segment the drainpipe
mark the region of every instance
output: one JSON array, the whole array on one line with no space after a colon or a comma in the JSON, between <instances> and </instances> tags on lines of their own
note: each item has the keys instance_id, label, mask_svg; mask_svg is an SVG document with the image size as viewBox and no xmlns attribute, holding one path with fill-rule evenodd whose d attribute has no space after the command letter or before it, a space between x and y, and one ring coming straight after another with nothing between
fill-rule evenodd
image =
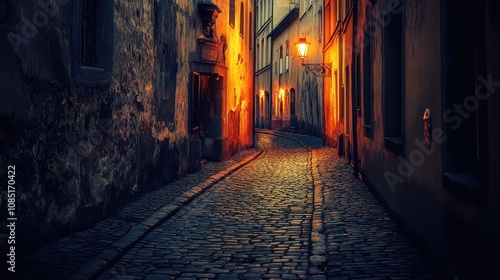
<instances>
[{"instance_id":1,"label":"drainpipe","mask_svg":"<svg viewBox=\"0 0 500 280\"><path fill-rule=\"evenodd\" d=\"M352 138L353 142L353 152L354 172L354 176L358 177L359 172L358 159L358 150L357 127L357 91L361 89L358 88L358 83L356 83L356 79L359 79L358 75L359 69L356 69L356 57L354 51L356 46L357 32L358 21L357 23L357 0L353 0L353 33L352 44L351 63L354 74L355 75L351 75L351 82L353 90L352 93L352 108L351 112L352 118L352 128L353 134Z\"/></svg>"}]
</instances>

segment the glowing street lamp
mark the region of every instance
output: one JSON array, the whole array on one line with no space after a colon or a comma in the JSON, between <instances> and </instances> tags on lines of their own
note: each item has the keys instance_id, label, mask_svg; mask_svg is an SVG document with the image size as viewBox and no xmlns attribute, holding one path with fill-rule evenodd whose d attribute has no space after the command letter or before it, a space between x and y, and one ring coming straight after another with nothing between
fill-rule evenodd
<instances>
[{"instance_id":1,"label":"glowing street lamp","mask_svg":"<svg viewBox=\"0 0 500 280\"><path fill-rule=\"evenodd\" d=\"M301 60L301 64L306 67L307 70L313 72L315 75L320 76L331 77L331 63L327 64L323 64L315 63L313 64L305 63L308 55L308 51L310 43L308 42L307 42L306 38L299 38L299 40L296 44L297 49L299 57Z\"/></svg>"},{"instance_id":2,"label":"glowing street lamp","mask_svg":"<svg viewBox=\"0 0 500 280\"><path fill-rule=\"evenodd\" d=\"M299 57L301 60L303 62L305 58L306 58L308 54L308 50L310 43L306 41L306 38L300 38L296 45L299 56Z\"/></svg>"}]
</instances>

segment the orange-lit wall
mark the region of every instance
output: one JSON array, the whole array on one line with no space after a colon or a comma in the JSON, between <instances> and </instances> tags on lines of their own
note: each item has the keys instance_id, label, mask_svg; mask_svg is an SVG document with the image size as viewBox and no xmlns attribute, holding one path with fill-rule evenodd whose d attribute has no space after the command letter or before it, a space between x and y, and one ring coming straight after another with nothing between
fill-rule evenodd
<instances>
[{"instance_id":1,"label":"orange-lit wall","mask_svg":"<svg viewBox=\"0 0 500 280\"><path fill-rule=\"evenodd\" d=\"M253 54L254 40L254 10L253 12L254 1L250 0L235 1L236 5L235 9L235 26L229 25L229 1L214 1L213 2L221 8L222 12L217 19L216 28L219 35L225 36L227 45L227 49L225 52L225 65L227 68L226 86L224 94L225 98L225 106L226 110L223 122L223 135L226 139L224 146L224 153L223 157L227 158L238 151L253 145L253 126L254 78L254 58ZM243 4L244 10L244 19L241 21L241 4ZM252 24L252 34L249 34L249 24ZM240 34L240 28L243 23L243 35ZM249 18L251 12L253 18Z\"/></svg>"}]
</instances>

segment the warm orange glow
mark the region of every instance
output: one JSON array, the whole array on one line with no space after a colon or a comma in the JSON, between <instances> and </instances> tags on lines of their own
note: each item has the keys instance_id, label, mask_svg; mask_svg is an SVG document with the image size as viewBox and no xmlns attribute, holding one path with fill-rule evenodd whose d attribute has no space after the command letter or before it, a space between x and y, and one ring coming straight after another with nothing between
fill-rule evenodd
<instances>
[{"instance_id":1,"label":"warm orange glow","mask_svg":"<svg viewBox=\"0 0 500 280\"><path fill-rule=\"evenodd\" d=\"M299 56L299 58L304 59L307 57L308 53L308 48L310 44L310 43L306 41L306 38L299 38L299 40L296 44L297 49Z\"/></svg>"},{"instance_id":2,"label":"warm orange glow","mask_svg":"<svg viewBox=\"0 0 500 280\"><path fill-rule=\"evenodd\" d=\"M284 93L284 89L280 89L279 91L278 98L281 99L282 98Z\"/></svg>"},{"instance_id":3,"label":"warm orange glow","mask_svg":"<svg viewBox=\"0 0 500 280\"><path fill-rule=\"evenodd\" d=\"M260 90L260 98L263 98L265 93L264 90Z\"/></svg>"}]
</instances>

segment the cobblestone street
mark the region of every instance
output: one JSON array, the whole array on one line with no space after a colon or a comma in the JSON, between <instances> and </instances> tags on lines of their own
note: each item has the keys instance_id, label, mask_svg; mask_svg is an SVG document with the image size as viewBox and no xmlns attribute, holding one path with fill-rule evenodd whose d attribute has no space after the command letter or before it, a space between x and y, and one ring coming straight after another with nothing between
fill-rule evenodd
<instances>
[{"instance_id":1,"label":"cobblestone street","mask_svg":"<svg viewBox=\"0 0 500 280\"><path fill-rule=\"evenodd\" d=\"M346 159L337 157L337 150L322 146L322 139L298 134L260 130L256 134L257 147L246 150L226 161L204 163L201 171L189 174L157 190L146 194L118 211L116 215L99 223L94 227L56 240L37 250L21 260L16 273L16 279L188 279L444 279L437 275L379 203L366 185L354 177Z\"/></svg>"},{"instance_id":2,"label":"cobblestone street","mask_svg":"<svg viewBox=\"0 0 500 280\"><path fill-rule=\"evenodd\" d=\"M366 186L354 178L344 158L339 160L334 149L321 147L321 140L313 137L282 133L286 138L264 133L257 133L258 145L266 152L256 160L212 187L148 235L123 256L120 261L103 273L98 279L323 279L390 279L433 279L437 277L389 216L379 204ZM315 225L314 211L324 211L322 225ZM323 192L320 205L315 189Z\"/></svg>"}]
</instances>

